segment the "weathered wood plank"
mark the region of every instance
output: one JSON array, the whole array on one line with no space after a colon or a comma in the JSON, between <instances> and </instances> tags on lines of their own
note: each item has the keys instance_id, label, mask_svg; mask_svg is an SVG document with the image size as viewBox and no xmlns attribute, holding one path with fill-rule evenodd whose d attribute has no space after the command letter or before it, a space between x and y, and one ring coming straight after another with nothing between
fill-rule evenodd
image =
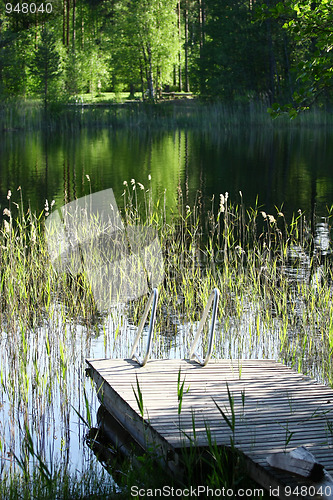
<instances>
[{"instance_id":1,"label":"weathered wood plank","mask_svg":"<svg viewBox=\"0 0 333 500\"><path fill-rule=\"evenodd\" d=\"M333 469L333 435L331 431L333 420L333 390L308 378L272 360L224 360L212 361L204 368L192 361L180 360L152 360L142 369L132 360L87 360L97 388L101 387L99 397L108 410L118 419L144 448L153 442L158 448L163 461L172 469L179 469L179 453L183 446L189 446L190 442L184 435L193 436L192 421L194 417L198 446L207 447L207 426L218 444L228 447L232 433L226 424L214 401L230 416L230 403L228 399L227 383L233 398L233 408L236 422L234 436L235 445L245 455L249 473L265 487L283 484L283 476L297 484L296 479L284 476L268 465L267 455L290 450L300 446L306 446L330 473ZM177 385L179 370L181 383L185 379L181 414L178 415ZM134 392L137 388L137 380L143 397L144 419L140 415ZM290 435L290 442L285 446Z\"/></svg>"}]
</instances>

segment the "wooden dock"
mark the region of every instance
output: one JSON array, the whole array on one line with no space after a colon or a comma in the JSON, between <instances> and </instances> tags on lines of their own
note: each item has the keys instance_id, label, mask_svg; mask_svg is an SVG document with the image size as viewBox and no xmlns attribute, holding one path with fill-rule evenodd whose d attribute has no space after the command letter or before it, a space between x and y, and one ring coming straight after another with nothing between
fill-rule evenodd
<instances>
[{"instance_id":1,"label":"wooden dock","mask_svg":"<svg viewBox=\"0 0 333 500\"><path fill-rule=\"evenodd\" d=\"M243 454L248 474L266 489L279 487L279 498L299 498L285 493L285 486L314 485L310 480L270 467L266 459L269 454L292 450L300 446L305 446L325 468L329 474L333 474L333 390L306 377L277 362L270 360L216 360L203 367L193 361L181 360L151 360L142 368L134 360L89 359L88 363L90 375L94 381L99 399L106 408L145 450L153 446L169 469L175 473L179 472L181 449L194 445L201 447L207 447L207 427L218 445L229 446L232 436L236 447ZM233 399L235 422L233 433L222 416L217 404L229 418L231 414L228 387ZM178 381L180 370L180 383L184 382L182 406L179 415ZM143 411L141 416L137 399L139 386L142 395ZM321 498L311 494L302 498ZM331 495L322 498L333 498L333 485ZM195 422L195 438L192 430Z\"/></svg>"}]
</instances>

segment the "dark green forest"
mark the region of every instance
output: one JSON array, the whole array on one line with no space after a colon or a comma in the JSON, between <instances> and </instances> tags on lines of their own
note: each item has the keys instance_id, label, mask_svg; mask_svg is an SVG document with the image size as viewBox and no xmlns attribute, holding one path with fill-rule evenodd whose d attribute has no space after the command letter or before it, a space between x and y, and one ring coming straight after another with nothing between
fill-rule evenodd
<instances>
[{"instance_id":1,"label":"dark green forest","mask_svg":"<svg viewBox=\"0 0 333 500\"><path fill-rule=\"evenodd\" d=\"M85 93L97 94L103 92L129 92L130 97L139 96L144 99L157 99L163 91L191 92L204 98L226 101L241 101L264 100L277 112L282 109L297 110L310 106L314 103L327 107L332 101L332 88L333 6L331 0L286 0L279 2L270 0L204 0L51 0L22 3L3 0L0 15L0 95L2 101L14 98L41 98L46 106L49 101L67 101Z\"/></svg>"}]
</instances>

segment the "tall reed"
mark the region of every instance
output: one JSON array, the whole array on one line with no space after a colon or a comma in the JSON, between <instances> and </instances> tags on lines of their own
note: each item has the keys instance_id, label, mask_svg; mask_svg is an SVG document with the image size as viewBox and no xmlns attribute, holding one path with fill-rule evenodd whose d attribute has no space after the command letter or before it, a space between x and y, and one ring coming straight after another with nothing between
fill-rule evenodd
<instances>
[{"instance_id":1,"label":"tall reed","mask_svg":"<svg viewBox=\"0 0 333 500\"><path fill-rule=\"evenodd\" d=\"M129 180L124 185L122 216L128 226L143 225L156 227L163 251L164 280L160 290L152 357L186 357L204 306L212 289L218 286L221 297L213 356L232 358L275 358L332 385L333 308L332 303L332 269L330 253L322 250L316 227L299 212L288 222L279 208L274 214L265 213L259 203L250 209L244 205L242 194L236 204L225 192L205 213L199 203L192 207L184 206L180 189L178 213L169 214L163 195L159 200L153 197L149 178L145 187ZM15 194L9 193L0 233L1 304L0 313L0 385L0 469L2 473L1 494L26 483L36 489L35 479L44 475L44 488L58 488L60 481L73 486L71 479L80 469L83 488L98 488L94 483L84 484L84 474L100 470L89 450L84 445L86 429L80 414L87 423L97 410L97 400L89 380L84 375L85 357L128 357L140 317L145 307L146 297L106 310L98 310L85 272L77 276L54 271L48 254L44 229L47 212L35 215L23 207L19 189ZM325 223L329 232L333 210L329 209ZM206 333L200 350L206 350Z\"/></svg>"},{"instance_id":2,"label":"tall reed","mask_svg":"<svg viewBox=\"0 0 333 500\"><path fill-rule=\"evenodd\" d=\"M294 120L290 120L288 116L283 115L272 121L268 113L268 102L206 102L198 99L175 102L144 103L144 102L95 104L82 102L76 105L64 102L53 103L46 114L40 101L23 99L5 102L0 105L0 132L8 132L21 130L32 131L44 129L52 132L56 130L65 131L74 131L86 128L98 129L104 127L116 128L173 130L175 127L197 129L208 132L214 131L219 133L233 129L248 129L252 127L264 127L271 130L282 127L286 129L299 127L328 126L332 125L332 115L329 110L315 108L299 115Z\"/></svg>"}]
</instances>

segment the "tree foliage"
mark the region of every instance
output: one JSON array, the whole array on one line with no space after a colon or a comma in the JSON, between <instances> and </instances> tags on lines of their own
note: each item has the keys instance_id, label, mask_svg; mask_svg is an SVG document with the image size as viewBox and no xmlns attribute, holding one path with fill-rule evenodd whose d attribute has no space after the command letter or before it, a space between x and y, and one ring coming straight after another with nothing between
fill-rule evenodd
<instances>
[{"instance_id":1,"label":"tree foliage","mask_svg":"<svg viewBox=\"0 0 333 500\"><path fill-rule=\"evenodd\" d=\"M249 4L241 0L227 0L223 2L216 0L207 0L206 4L209 15L206 24L206 40L203 48L200 69L202 82L201 86L203 93L222 96L229 100L238 95L256 93L267 90L267 83L266 79L268 60L266 34L265 30L260 30L253 22L253 10L249 9Z\"/></svg>"},{"instance_id":2,"label":"tree foliage","mask_svg":"<svg viewBox=\"0 0 333 500\"><path fill-rule=\"evenodd\" d=\"M42 32L40 41L37 46L30 68L31 73L35 78L37 92L42 96L45 110L46 109L50 100L50 96L54 96L57 90L54 84L60 72L60 56L56 49L56 44L53 33L45 27Z\"/></svg>"},{"instance_id":3,"label":"tree foliage","mask_svg":"<svg viewBox=\"0 0 333 500\"><path fill-rule=\"evenodd\" d=\"M290 103L282 107L280 102L273 107L273 112L290 111L292 116L299 110L307 107L316 101L323 103L331 101L333 80L333 4L332 0L287 0L277 3L273 6L262 5L262 17L269 18L281 21L283 29L293 41L294 47L292 55L293 70L297 84Z\"/></svg>"},{"instance_id":4,"label":"tree foliage","mask_svg":"<svg viewBox=\"0 0 333 500\"><path fill-rule=\"evenodd\" d=\"M141 80L142 87L147 89L148 96L153 98L158 87L169 81L175 63L179 48L179 42L176 29L176 10L177 2L170 0L133 0L129 2L118 2L115 32L118 40L118 67L123 64L134 81Z\"/></svg>"},{"instance_id":5,"label":"tree foliage","mask_svg":"<svg viewBox=\"0 0 333 500\"><path fill-rule=\"evenodd\" d=\"M78 0L60 0L52 3L52 13L40 12L29 14L0 11L0 94L2 98L21 95L26 96L39 89L46 104L60 90L68 96L89 92L128 90L133 97L135 91L141 91L144 98L154 98L161 88L168 86L176 90L193 90L206 97L232 100L267 99L273 114L285 110L295 113L314 102L326 104L332 101L332 92L333 0Z\"/></svg>"}]
</instances>

